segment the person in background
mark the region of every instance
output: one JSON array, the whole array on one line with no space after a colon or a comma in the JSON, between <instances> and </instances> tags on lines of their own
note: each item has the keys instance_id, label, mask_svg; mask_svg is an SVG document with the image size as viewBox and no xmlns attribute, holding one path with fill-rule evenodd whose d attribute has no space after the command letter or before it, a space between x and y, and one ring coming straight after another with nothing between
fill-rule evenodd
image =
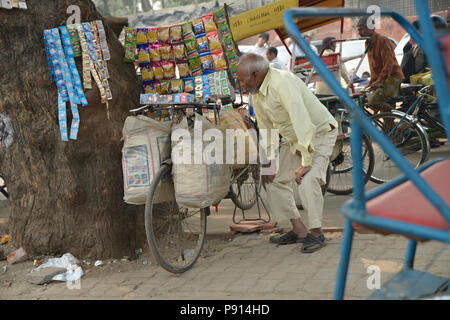
<instances>
[{"instance_id":1,"label":"person in background","mask_svg":"<svg viewBox=\"0 0 450 320\"><path fill-rule=\"evenodd\" d=\"M333 91L329 88L325 81L316 81L316 86L315 95L319 97L334 95ZM325 56L334 53L336 49L336 44L333 40L337 39L334 37L327 37L323 39L322 43L324 51L322 56ZM344 63L340 63L340 78L342 77L347 85L350 83L350 78Z\"/></svg>"},{"instance_id":2,"label":"person in background","mask_svg":"<svg viewBox=\"0 0 450 320\"><path fill-rule=\"evenodd\" d=\"M293 229L284 235L271 237L270 242L278 244L304 243L301 250L304 253L310 253L318 250L326 245L322 229L322 222L324 199L320 185L325 183L328 164L337 136L337 122L327 109L308 88L305 83L289 71L270 68L267 60L255 54L246 54L240 58L237 68L238 78L243 88L253 96L255 111L259 129L272 130L277 130L281 138L279 153L271 149L270 143L263 148L267 155L268 164L263 161L262 166L273 170L261 176L262 182L266 184L269 210L275 221L290 220ZM300 215L296 206L294 192L298 194L309 219L309 231L303 223ZM275 165L279 159L279 166Z\"/></svg>"},{"instance_id":3,"label":"person in background","mask_svg":"<svg viewBox=\"0 0 450 320\"><path fill-rule=\"evenodd\" d=\"M269 47L266 51L266 57L270 64L270 67L282 70L287 70L286 65L280 61L277 57L278 53L278 50L274 47Z\"/></svg>"},{"instance_id":4,"label":"person in background","mask_svg":"<svg viewBox=\"0 0 450 320\"><path fill-rule=\"evenodd\" d=\"M263 33L259 35L258 38L257 42L254 47L250 48L246 53L254 53L264 57L266 56L266 51L268 47L269 35L268 33Z\"/></svg>"},{"instance_id":5,"label":"person in background","mask_svg":"<svg viewBox=\"0 0 450 320\"><path fill-rule=\"evenodd\" d=\"M371 46L367 52L371 78L368 85L364 90L373 92L368 99L369 104L375 111L388 111L392 110L393 106L389 104L389 100L398 96L401 82L403 81L404 77L402 70L397 61L393 47L390 40L386 37L376 32L374 27L368 25L368 17L363 17L358 21L357 26L360 37L371 37Z\"/></svg>"}]
</instances>

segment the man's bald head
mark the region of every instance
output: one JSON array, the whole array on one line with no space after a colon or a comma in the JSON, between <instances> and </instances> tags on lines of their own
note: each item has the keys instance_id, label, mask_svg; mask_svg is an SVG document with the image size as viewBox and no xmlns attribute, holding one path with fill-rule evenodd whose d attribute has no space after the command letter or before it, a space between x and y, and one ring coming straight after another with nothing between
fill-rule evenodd
<instances>
[{"instance_id":1,"label":"man's bald head","mask_svg":"<svg viewBox=\"0 0 450 320\"><path fill-rule=\"evenodd\" d=\"M251 93L257 93L266 75L269 70L269 62L263 57L256 54L250 53L244 55L240 57L239 62L237 66L237 74L241 84L243 88L247 91Z\"/></svg>"}]
</instances>

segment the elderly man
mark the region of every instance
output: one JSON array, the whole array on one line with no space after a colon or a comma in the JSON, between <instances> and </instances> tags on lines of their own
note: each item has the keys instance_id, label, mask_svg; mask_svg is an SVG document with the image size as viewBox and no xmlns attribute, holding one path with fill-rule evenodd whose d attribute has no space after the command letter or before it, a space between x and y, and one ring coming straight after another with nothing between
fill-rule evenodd
<instances>
[{"instance_id":1,"label":"elderly man","mask_svg":"<svg viewBox=\"0 0 450 320\"><path fill-rule=\"evenodd\" d=\"M270 210L276 221L288 219L292 222L293 230L281 236L271 237L271 242L280 244L303 243L302 252L313 252L325 246L325 238L322 232L323 197L321 189L321 184L325 183L328 163L337 135L337 122L325 107L307 87L303 81L288 71L271 68L267 60L255 54L247 54L241 57L237 69L238 77L243 88L252 94L257 121L260 129L278 130L281 137L281 144L279 152L279 169L271 175L265 175L261 178L267 184L268 203ZM310 230L303 224L294 200L294 192L298 192L299 197L308 216ZM275 167L276 159L270 154L270 145L266 145L266 151L271 163L267 167Z\"/></svg>"}]
</instances>

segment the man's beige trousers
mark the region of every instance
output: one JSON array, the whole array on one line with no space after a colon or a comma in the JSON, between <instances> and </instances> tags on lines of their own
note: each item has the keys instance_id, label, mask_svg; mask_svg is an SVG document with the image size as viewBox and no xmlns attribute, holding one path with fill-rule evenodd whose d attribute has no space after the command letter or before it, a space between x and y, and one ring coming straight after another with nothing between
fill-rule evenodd
<instances>
[{"instance_id":1,"label":"man's beige trousers","mask_svg":"<svg viewBox=\"0 0 450 320\"><path fill-rule=\"evenodd\" d=\"M338 133L337 128L331 131L317 134L313 143L315 150L311 169L303 178L299 186L295 181L295 172L301 165L301 157L298 153L292 155L289 145L285 143L281 144L279 155L279 168L273 183L266 185L268 197L267 202L273 221L279 222L290 219L296 219L301 217L296 206L296 202L302 204L308 217L308 226L310 229L315 228L320 228L322 224L323 207L324 203L321 187L326 182L326 173L329 161Z\"/></svg>"}]
</instances>

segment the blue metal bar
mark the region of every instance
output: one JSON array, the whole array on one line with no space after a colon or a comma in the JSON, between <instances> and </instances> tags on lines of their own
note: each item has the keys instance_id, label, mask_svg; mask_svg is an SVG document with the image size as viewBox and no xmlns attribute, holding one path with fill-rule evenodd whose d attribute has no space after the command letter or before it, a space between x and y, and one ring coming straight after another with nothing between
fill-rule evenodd
<instances>
[{"instance_id":1,"label":"blue metal bar","mask_svg":"<svg viewBox=\"0 0 450 320\"><path fill-rule=\"evenodd\" d=\"M404 268L406 268L413 269L415 254L416 253L417 241L413 240L409 240L408 245L407 251L404 263Z\"/></svg>"},{"instance_id":2,"label":"blue metal bar","mask_svg":"<svg viewBox=\"0 0 450 320\"><path fill-rule=\"evenodd\" d=\"M347 218L345 225L343 234L343 238L341 248L340 262L339 262L336 280L334 296L334 300L341 300L344 298L347 273L349 265L352 245L354 231L351 220Z\"/></svg>"},{"instance_id":3,"label":"blue metal bar","mask_svg":"<svg viewBox=\"0 0 450 320\"><path fill-rule=\"evenodd\" d=\"M353 160L353 166L352 173L354 186L353 190L355 202L355 209L365 209L364 188L365 183L364 180L364 176L362 160L362 132L360 127L355 123L351 121L351 137L350 141L351 145L351 156Z\"/></svg>"},{"instance_id":4,"label":"blue metal bar","mask_svg":"<svg viewBox=\"0 0 450 320\"><path fill-rule=\"evenodd\" d=\"M409 108L405 114L403 115L401 119L389 133L387 136L391 136L391 135L398 127L409 114L412 110L414 110L418 103L423 99L422 96L419 96Z\"/></svg>"},{"instance_id":5,"label":"blue metal bar","mask_svg":"<svg viewBox=\"0 0 450 320\"><path fill-rule=\"evenodd\" d=\"M438 43L436 39L435 31L432 25L428 4L426 0L415 0L415 3L419 18L419 25L424 38L426 40L424 46L420 45L426 55L432 70L433 79L438 99L438 103L442 118L446 129L447 137L450 137L450 94L446 77L446 66L441 55Z\"/></svg>"},{"instance_id":6,"label":"blue metal bar","mask_svg":"<svg viewBox=\"0 0 450 320\"><path fill-rule=\"evenodd\" d=\"M336 9L299 8L295 9L289 9L284 13L283 17L287 32L291 37L302 49L322 78L339 98L345 104L351 109L352 121L355 121L368 134L377 142L396 164L409 178L446 220L450 223L450 210L448 206L420 176L401 154L392 144L387 137L383 134L368 120L363 112L347 94L338 81L328 69L320 58L314 53L309 45L302 36L294 22L294 18L320 17L364 16L371 15L363 9ZM388 9L381 9L381 15L390 15L402 25L411 36L419 45L423 46L424 42L422 38L407 20L395 11Z\"/></svg>"}]
</instances>

